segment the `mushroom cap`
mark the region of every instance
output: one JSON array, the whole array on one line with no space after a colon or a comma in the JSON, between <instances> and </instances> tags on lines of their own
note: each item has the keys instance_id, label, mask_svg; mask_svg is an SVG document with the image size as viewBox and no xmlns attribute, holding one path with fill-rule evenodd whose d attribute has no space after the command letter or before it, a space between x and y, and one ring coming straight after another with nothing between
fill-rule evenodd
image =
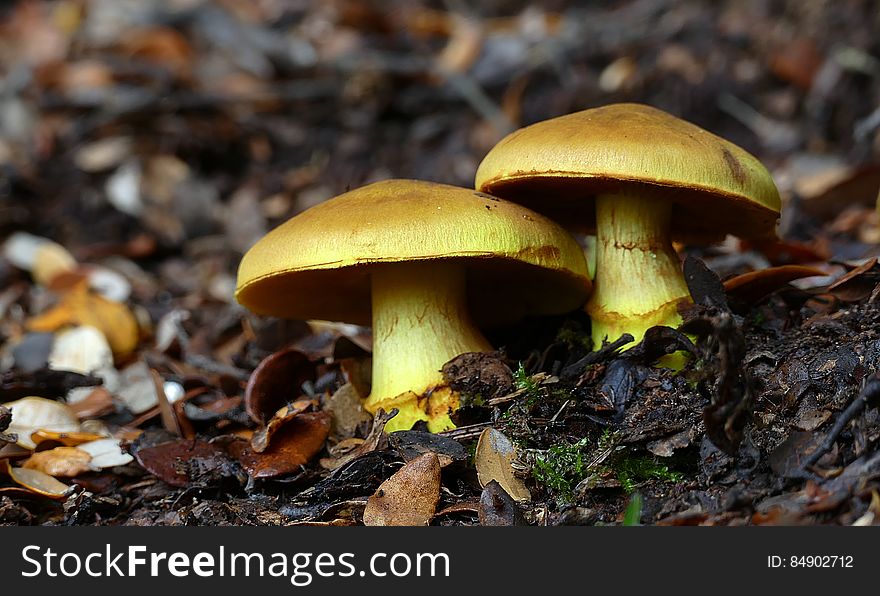
<instances>
[{"instance_id":1,"label":"mushroom cap","mask_svg":"<svg viewBox=\"0 0 880 596\"><path fill-rule=\"evenodd\" d=\"M292 318L334 320L366 325L371 323L370 272L377 267L393 266L394 262L425 262L424 276L430 280L430 262L441 259L459 259L466 267L469 308L476 323L486 325L507 324L527 314L559 314L576 309L585 302L591 286L583 251L571 234L545 217L522 206L469 189L421 181L387 180L352 190L298 214L263 237L244 256L239 266L236 299L256 313Z\"/></svg>"},{"instance_id":2,"label":"mushroom cap","mask_svg":"<svg viewBox=\"0 0 880 596\"><path fill-rule=\"evenodd\" d=\"M767 169L753 156L741 148L699 127L655 108L641 104L621 103L587 110L540 122L511 133L490 150L477 169L475 188L525 205L558 221L575 221L587 230L595 226L594 198L597 194L631 192L673 202L672 235L680 239L715 239L727 233L750 238L773 237L780 208L779 193Z\"/></svg>"}]
</instances>

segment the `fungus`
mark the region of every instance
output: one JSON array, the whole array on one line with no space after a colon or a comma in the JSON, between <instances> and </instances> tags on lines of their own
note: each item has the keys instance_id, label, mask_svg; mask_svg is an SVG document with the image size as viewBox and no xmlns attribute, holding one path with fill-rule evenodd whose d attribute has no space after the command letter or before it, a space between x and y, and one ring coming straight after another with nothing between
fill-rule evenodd
<instances>
[{"instance_id":1,"label":"fungus","mask_svg":"<svg viewBox=\"0 0 880 596\"><path fill-rule=\"evenodd\" d=\"M493 350L480 331L480 326L508 324L527 314L559 314L577 309L586 299L590 285L583 253L569 233L548 219L521 206L468 189L420 181L388 180L353 190L302 212L266 235L246 253L239 267L236 296L239 302L256 313L295 318L341 321L373 327L373 372L371 392L364 406L372 413L397 407L400 413L385 427L387 431L406 429L422 419L433 433L454 427L449 415L458 405L458 395L445 385L440 370L443 364L462 353Z\"/></svg>"},{"instance_id":2,"label":"fungus","mask_svg":"<svg viewBox=\"0 0 880 596\"><path fill-rule=\"evenodd\" d=\"M648 328L656 325L679 326L681 319L676 305L689 294L672 240L712 242L729 233L742 237L773 237L781 200L770 174L757 159L739 147L692 124L657 109L639 104L614 104L543 121L514 132L500 141L485 157L477 171L475 188L526 206L580 231L595 230L597 238L594 290L586 309L592 320L593 338L596 347L629 332L638 342Z\"/></svg>"}]
</instances>

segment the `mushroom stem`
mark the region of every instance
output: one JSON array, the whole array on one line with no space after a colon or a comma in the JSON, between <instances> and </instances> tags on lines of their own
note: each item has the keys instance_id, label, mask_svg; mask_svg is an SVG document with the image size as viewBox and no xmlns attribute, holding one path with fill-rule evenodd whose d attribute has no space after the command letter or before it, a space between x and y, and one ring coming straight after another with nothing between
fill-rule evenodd
<instances>
[{"instance_id":1,"label":"mushroom stem","mask_svg":"<svg viewBox=\"0 0 880 596\"><path fill-rule=\"evenodd\" d=\"M464 266L453 262L428 262L396 263L377 267L372 274L373 371L371 394L365 404L367 410L374 413L381 407L386 410L396 407L401 411L386 425L386 430L409 429L417 420L425 420L432 432L453 428L448 412L457 407L457 397L445 384L440 370L446 362L465 352L491 351L492 347L470 320L466 302Z\"/></svg>"},{"instance_id":2,"label":"mushroom stem","mask_svg":"<svg viewBox=\"0 0 880 596\"><path fill-rule=\"evenodd\" d=\"M671 203L633 194L612 195L601 195L596 198L597 243L594 291L585 309L591 317L594 348L601 346L603 340L614 341L624 333L632 334L636 342L640 341L648 328L657 325L679 326L681 319L677 309L677 301L690 295L681 270L680 261L671 244L670 233Z\"/></svg>"}]
</instances>

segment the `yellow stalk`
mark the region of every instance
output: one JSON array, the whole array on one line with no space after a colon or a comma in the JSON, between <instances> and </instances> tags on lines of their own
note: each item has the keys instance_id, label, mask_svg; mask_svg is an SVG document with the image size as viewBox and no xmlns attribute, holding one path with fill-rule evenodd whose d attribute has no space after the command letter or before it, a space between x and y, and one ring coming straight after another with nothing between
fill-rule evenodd
<instances>
[{"instance_id":1,"label":"yellow stalk","mask_svg":"<svg viewBox=\"0 0 880 596\"><path fill-rule=\"evenodd\" d=\"M388 431L407 429L419 420L427 421L429 430L436 432L454 427L448 414L458 406L458 397L445 386L440 370L445 363L462 353L488 351L493 349L469 319L466 302L464 266L451 261L433 261L390 264L376 267L372 275L373 373L372 391L364 406L374 414L380 407L386 410L396 406L401 412L385 426Z\"/></svg>"},{"instance_id":2,"label":"yellow stalk","mask_svg":"<svg viewBox=\"0 0 880 596\"><path fill-rule=\"evenodd\" d=\"M632 334L636 342L640 341L648 328L656 325L679 326L681 319L677 309L677 301L690 295L681 270L680 261L672 246L670 239L671 203L629 194L599 195L596 200L597 236L594 290L586 308L592 320L594 349L599 349L603 340L614 341L624 333Z\"/></svg>"}]
</instances>

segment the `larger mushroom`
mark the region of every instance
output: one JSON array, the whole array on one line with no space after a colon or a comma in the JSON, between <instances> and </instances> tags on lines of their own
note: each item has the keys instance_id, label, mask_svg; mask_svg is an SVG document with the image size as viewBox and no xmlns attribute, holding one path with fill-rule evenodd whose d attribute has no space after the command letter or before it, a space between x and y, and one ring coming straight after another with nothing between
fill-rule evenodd
<instances>
[{"instance_id":1,"label":"larger mushroom","mask_svg":"<svg viewBox=\"0 0 880 596\"><path fill-rule=\"evenodd\" d=\"M302 212L266 235L246 253L239 267L236 297L241 304L258 313L293 318L342 321L373 326L373 388L364 406L370 411L400 409L386 430L407 429L421 419L435 432L453 427L449 413L457 407L458 397L444 382L439 369L460 353L493 350L478 328L483 325L510 323L527 314L559 314L576 309L585 302L590 286L584 255L571 235L552 221L521 206L468 189L420 181L388 180L353 190Z\"/></svg>"},{"instance_id":2,"label":"larger mushroom","mask_svg":"<svg viewBox=\"0 0 880 596\"><path fill-rule=\"evenodd\" d=\"M614 340L629 332L638 342L648 328L657 325L677 326L681 321L676 305L689 294L672 240L713 241L728 233L743 237L772 237L780 208L780 197L770 174L756 158L739 147L703 129L660 110L642 104L614 104L543 121L514 132L500 141L484 158L476 174L476 189L520 203L581 231L595 230L597 239L594 290L586 309L591 317L594 344Z\"/></svg>"}]
</instances>

